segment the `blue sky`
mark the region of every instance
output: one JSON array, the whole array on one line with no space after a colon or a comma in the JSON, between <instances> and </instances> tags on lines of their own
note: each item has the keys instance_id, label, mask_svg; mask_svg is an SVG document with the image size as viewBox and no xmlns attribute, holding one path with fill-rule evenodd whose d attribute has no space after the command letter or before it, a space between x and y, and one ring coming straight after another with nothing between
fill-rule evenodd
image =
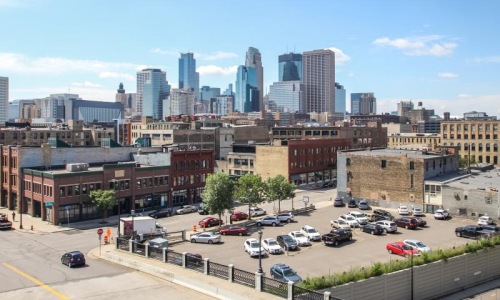
<instances>
[{"instance_id":1,"label":"blue sky","mask_svg":"<svg viewBox=\"0 0 500 300\"><path fill-rule=\"evenodd\" d=\"M41 0L0 0L0 76L10 77L10 100L43 97L53 93L71 92L80 94L83 99L113 101L119 83L123 82L127 92L136 92L135 73L140 69L147 66L163 68L167 73L167 79L174 88L178 85L178 52L195 52L201 85L209 85L225 89L229 83L234 83L237 65L244 64L246 50L250 46L258 48L262 55L266 90L278 77L278 55L291 51L302 52L316 49L331 48L336 51L336 81L345 86L347 94L359 92L374 92L378 103L378 113L394 111L399 100L422 101L425 108L434 108L438 114L448 111L457 116L467 111L476 110L500 116L500 71L500 41L498 37L500 1L298 1L290 0L260 1L191 1Z\"/></svg>"}]
</instances>

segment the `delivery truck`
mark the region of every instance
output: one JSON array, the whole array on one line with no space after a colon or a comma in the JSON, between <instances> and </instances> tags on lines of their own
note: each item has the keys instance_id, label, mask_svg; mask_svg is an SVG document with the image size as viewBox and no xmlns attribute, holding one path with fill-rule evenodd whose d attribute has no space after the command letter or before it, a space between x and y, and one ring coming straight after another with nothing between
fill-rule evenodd
<instances>
[{"instance_id":1,"label":"delivery truck","mask_svg":"<svg viewBox=\"0 0 500 300\"><path fill-rule=\"evenodd\" d=\"M134 230L135 231L135 235L140 236L161 236L165 233L164 228L157 224L155 219L151 217L147 216L139 216L137 217L126 217L120 219L120 234L124 236L131 236Z\"/></svg>"}]
</instances>

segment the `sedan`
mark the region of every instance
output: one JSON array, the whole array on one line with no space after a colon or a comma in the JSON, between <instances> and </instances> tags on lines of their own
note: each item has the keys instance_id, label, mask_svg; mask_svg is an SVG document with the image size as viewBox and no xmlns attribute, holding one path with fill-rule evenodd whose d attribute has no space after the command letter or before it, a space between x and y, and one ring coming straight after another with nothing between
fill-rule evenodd
<instances>
[{"instance_id":1,"label":"sedan","mask_svg":"<svg viewBox=\"0 0 500 300\"><path fill-rule=\"evenodd\" d=\"M198 210L196 206L192 205L184 205L186 206L181 206L180 208L176 210L176 214L182 214L196 212Z\"/></svg>"},{"instance_id":2,"label":"sedan","mask_svg":"<svg viewBox=\"0 0 500 300\"><path fill-rule=\"evenodd\" d=\"M264 217L256 221L256 225L259 226L266 225L270 225L275 226L280 224L280 220L277 217L273 216L266 216L268 217Z\"/></svg>"},{"instance_id":3,"label":"sedan","mask_svg":"<svg viewBox=\"0 0 500 300\"><path fill-rule=\"evenodd\" d=\"M67 265L70 269L74 266L85 266L86 262L84 255L84 254L79 251L72 251L66 253L62 255L61 259L61 263Z\"/></svg>"},{"instance_id":4,"label":"sedan","mask_svg":"<svg viewBox=\"0 0 500 300\"><path fill-rule=\"evenodd\" d=\"M172 213L171 209L162 209L155 211L148 214L149 217L155 218L159 218L168 217L172 215ZM136 214L135 216L137 216Z\"/></svg>"},{"instance_id":5,"label":"sedan","mask_svg":"<svg viewBox=\"0 0 500 300\"><path fill-rule=\"evenodd\" d=\"M351 229L351 227L346 221L339 219L337 220L333 220L329 223L331 223L331 227L334 228L349 230Z\"/></svg>"},{"instance_id":6,"label":"sedan","mask_svg":"<svg viewBox=\"0 0 500 300\"><path fill-rule=\"evenodd\" d=\"M254 238L249 238L251 239L247 239L244 243L244 248L246 253L247 251L251 257L256 256L265 256L266 253L264 249L261 245L258 240Z\"/></svg>"},{"instance_id":7,"label":"sedan","mask_svg":"<svg viewBox=\"0 0 500 300\"><path fill-rule=\"evenodd\" d=\"M221 235L213 233L214 232L203 232L205 233L194 234L196 235L191 235L191 243L209 243L207 244L219 243L221 240Z\"/></svg>"},{"instance_id":8,"label":"sedan","mask_svg":"<svg viewBox=\"0 0 500 300\"><path fill-rule=\"evenodd\" d=\"M233 221L237 221L244 220L248 219L248 214L244 212L239 211L235 211L231 216L231 220Z\"/></svg>"},{"instance_id":9,"label":"sedan","mask_svg":"<svg viewBox=\"0 0 500 300\"><path fill-rule=\"evenodd\" d=\"M372 224L370 223L361 227L361 230L364 232L369 233L373 235L379 235L383 234L385 230L384 229L382 226L376 224Z\"/></svg>"},{"instance_id":10,"label":"sedan","mask_svg":"<svg viewBox=\"0 0 500 300\"><path fill-rule=\"evenodd\" d=\"M279 254L283 252L282 248L281 247L276 240L277 239L272 238L269 238L262 240L262 245L265 250L270 254Z\"/></svg>"},{"instance_id":11,"label":"sedan","mask_svg":"<svg viewBox=\"0 0 500 300\"><path fill-rule=\"evenodd\" d=\"M360 200L358 204L358 208L361 210L369 210L370 208L369 203L368 205L368 201L364 200Z\"/></svg>"},{"instance_id":12,"label":"sedan","mask_svg":"<svg viewBox=\"0 0 500 300\"><path fill-rule=\"evenodd\" d=\"M207 228L208 227L221 225L224 223L220 219L212 217L207 217L198 222L198 225L203 228Z\"/></svg>"},{"instance_id":13,"label":"sedan","mask_svg":"<svg viewBox=\"0 0 500 300\"><path fill-rule=\"evenodd\" d=\"M441 209L439 209L435 211L434 216L435 219L445 220L446 219L450 216L449 215L448 211Z\"/></svg>"},{"instance_id":14,"label":"sedan","mask_svg":"<svg viewBox=\"0 0 500 300\"><path fill-rule=\"evenodd\" d=\"M415 249L419 252L428 252L432 249L431 248L422 242L418 240L407 239L403 241L403 243L409 246L413 247L413 249Z\"/></svg>"},{"instance_id":15,"label":"sedan","mask_svg":"<svg viewBox=\"0 0 500 300\"><path fill-rule=\"evenodd\" d=\"M425 216L424 212L423 212L422 208L414 208L413 212L413 216L417 217L418 216Z\"/></svg>"},{"instance_id":16,"label":"sedan","mask_svg":"<svg viewBox=\"0 0 500 300\"><path fill-rule=\"evenodd\" d=\"M219 232L222 235L236 235L240 236L247 235L248 233L248 231L246 227L234 226L229 226L231 227L221 229Z\"/></svg>"},{"instance_id":17,"label":"sedan","mask_svg":"<svg viewBox=\"0 0 500 300\"><path fill-rule=\"evenodd\" d=\"M296 243L300 246L311 245L310 241L309 240L302 232L298 231L291 231L290 233L289 231L289 236L293 238Z\"/></svg>"},{"instance_id":18,"label":"sedan","mask_svg":"<svg viewBox=\"0 0 500 300\"><path fill-rule=\"evenodd\" d=\"M400 255L405 257L418 255L418 250L414 249L413 247L409 246L402 242L396 242L392 243L388 243L386 247L387 251L391 254L395 254Z\"/></svg>"}]
</instances>

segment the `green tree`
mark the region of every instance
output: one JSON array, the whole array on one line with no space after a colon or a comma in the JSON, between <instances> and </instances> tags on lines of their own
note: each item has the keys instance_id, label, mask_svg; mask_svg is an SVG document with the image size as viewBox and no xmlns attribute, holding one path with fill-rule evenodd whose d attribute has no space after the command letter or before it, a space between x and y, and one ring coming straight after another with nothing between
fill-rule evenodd
<instances>
[{"instance_id":1,"label":"green tree","mask_svg":"<svg viewBox=\"0 0 500 300\"><path fill-rule=\"evenodd\" d=\"M232 198L233 199L234 184L233 182L226 173L215 173L208 176L206 180L205 189L201 196L203 200L203 208L211 214L217 214L222 221L221 215L226 209L230 210L233 206Z\"/></svg>"},{"instance_id":2,"label":"green tree","mask_svg":"<svg viewBox=\"0 0 500 300\"><path fill-rule=\"evenodd\" d=\"M288 199L294 196L295 185L289 182L285 177L281 175L276 175L278 176L268 178L264 183L265 193L269 201L269 202L278 200L278 212L282 211L280 205L282 200Z\"/></svg>"},{"instance_id":3,"label":"green tree","mask_svg":"<svg viewBox=\"0 0 500 300\"><path fill-rule=\"evenodd\" d=\"M239 178L236 186L235 193L236 198L240 200L241 203L248 204L248 210L249 220L251 219L250 208L259 204L263 202L264 190L264 184L261 177L257 175L253 174L245 174Z\"/></svg>"},{"instance_id":4,"label":"green tree","mask_svg":"<svg viewBox=\"0 0 500 300\"><path fill-rule=\"evenodd\" d=\"M116 191L114 190L94 190L90 192L90 197L93 205L97 207L100 210L102 210L103 216L103 222L107 215L107 211L112 208L116 203Z\"/></svg>"}]
</instances>

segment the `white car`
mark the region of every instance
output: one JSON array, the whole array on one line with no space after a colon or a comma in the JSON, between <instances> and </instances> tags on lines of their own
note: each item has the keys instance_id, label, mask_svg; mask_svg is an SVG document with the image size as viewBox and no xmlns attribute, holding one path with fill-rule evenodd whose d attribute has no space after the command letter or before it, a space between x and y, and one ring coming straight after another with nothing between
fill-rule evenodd
<instances>
[{"instance_id":1,"label":"white car","mask_svg":"<svg viewBox=\"0 0 500 300\"><path fill-rule=\"evenodd\" d=\"M298 245L299 246L310 245L310 241L308 239L302 232L298 231L290 231L288 235L294 239L294 240Z\"/></svg>"},{"instance_id":2,"label":"white car","mask_svg":"<svg viewBox=\"0 0 500 300\"><path fill-rule=\"evenodd\" d=\"M247 251L251 257L256 256L260 256L258 255L264 256L266 253L264 249L260 244L258 240L254 238L249 238L251 239L247 239L244 243L244 248L246 253Z\"/></svg>"},{"instance_id":3,"label":"white car","mask_svg":"<svg viewBox=\"0 0 500 300\"><path fill-rule=\"evenodd\" d=\"M260 219L256 220L256 224L257 226L268 225L275 226L280 224L280 220L277 217L273 216L267 216Z\"/></svg>"},{"instance_id":4,"label":"white car","mask_svg":"<svg viewBox=\"0 0 500 300\"><path fill-rule=\"evenodd\" d=\"M449 215L448 211L441 209L439 209L435 211L434 216L435 219L439 219L444 220L448 218L449 216Z\"/></svg>"},{"instance_id":5,"label":"white car","mask_svg":"<svg viewBox=\"0 0 500 300\"><path fill-rule=\"evenodd\" d=\"M221 240L221 235L213 233L214 232L205 232L201 233L194 235L191 236L191 243L209 243L207 244L219 243Z\"/></svg>"},{"instance_id":6,"label":"white car","mask_svg":"<svg viewBox=\"0 0 500 300\"><path fill-rule=\"evenodd\" d=\"M368 223L368 219L364 213L356 211L352 211L348 213L348 214L352 216L357 220L360 225L363 225Z\"/></svg>"},{"instance_id":7,"label":"white car","mask_svg":"<svg viewBox=\"0 0 500 300\"><path fill-rule=\"evenodd\" d=\"M342 229L346 230L350 230L351 228L351 226L345 221L341 219L336 219L338 220L331 220L331 227L334 228Z\"/></svg>"},{"instance_id":8,"label":"white car","mask_svg":"<svg viewBox=\"0 0 500 300\"><path fill-rule=\"evenodd\" d=\"M349 224L351 228L352 227L359 227L359 222L353 216L346 214L345 215L341 215L339 218L339 220L343 220Z\"/></svg>"},{"instance_id":9,"label":"white car","mask_svg":"<svg viewBox=\"0 0 500 300\"><path fill-rule=\"evenodd\" d=\"M408 239L403 241L404 243L405 244L412 247L420 252L427 252L431 251L431 248L422 242L418 240L417 240Z\"/></svg>"},{"instance_id":10,"label":"white car","mask_svg":"<svg viewBox=\"0 0 500 300\"><path fill-rule=\"evenodd\" d=\"M270 254L279 254L283 252L282 248L280 246L276 240L277 239L272 238L262 239L262 247Z\"/></svg>"},{"instance_id":11,"label":"white car","mask_svg":"<svg viewBox=\"0 0 500 300\"><path fill-rule=\"evenodd\" d=\"M388 233L392 233L397 232L397 224L392 221L384 220L379 221L375 222L376 225L379 225L384 228L384 230Z\"/></svg>"},{"instance_id":12,"label":"white car","mask_svg":"<svg viewBox=\"0 0 500 300\"><path fill-rule=\"evenodd\" d=\"M408 215L410 212L407 206L401 205L400 205L398 209L399 216L400 215Z\"/></svg>"},{"instance_id":13,"label":"white car","mask_svg":"<svg viewBox=\"0 0 500 300\"><path fill-rule=\"evenodd\" d=\"M303 227L302 225L300 232L301 232L311 241L319 241L321 240L321 236L319 232L313 227L308 225L304 225Z\"/></svg>"},{"instance_id":14,"label":"white car","mask_svg":"<svg viewBox=\"0 0 500 300\"><path fill-rule=\"evenodd\" d=\"M257 207L251 207L250 210L250 214L252 217L264 215L266 214L266 211L261 208Z\"/></svg>"},{"instance_id":15,"label":"white car","mask_svg":"<svg viewBox=\"0 0 500 300\"><path fill-rule=\"evenodd\" d=\"M422 208L414 208L413 212L413 216L425 216L425 215Z\"/></svg>"},{"instance_id":16,"label":"white car","mask_svg":"<svg viewBox=\"0 0 500 300\"><path fill-rule=\"evenodd\" d=\"M490 217L486 215L479 217L478 220L477 224L480 225L490 225L494 222L493 221L492 217Z\"/></svg>"}]
</instances>

